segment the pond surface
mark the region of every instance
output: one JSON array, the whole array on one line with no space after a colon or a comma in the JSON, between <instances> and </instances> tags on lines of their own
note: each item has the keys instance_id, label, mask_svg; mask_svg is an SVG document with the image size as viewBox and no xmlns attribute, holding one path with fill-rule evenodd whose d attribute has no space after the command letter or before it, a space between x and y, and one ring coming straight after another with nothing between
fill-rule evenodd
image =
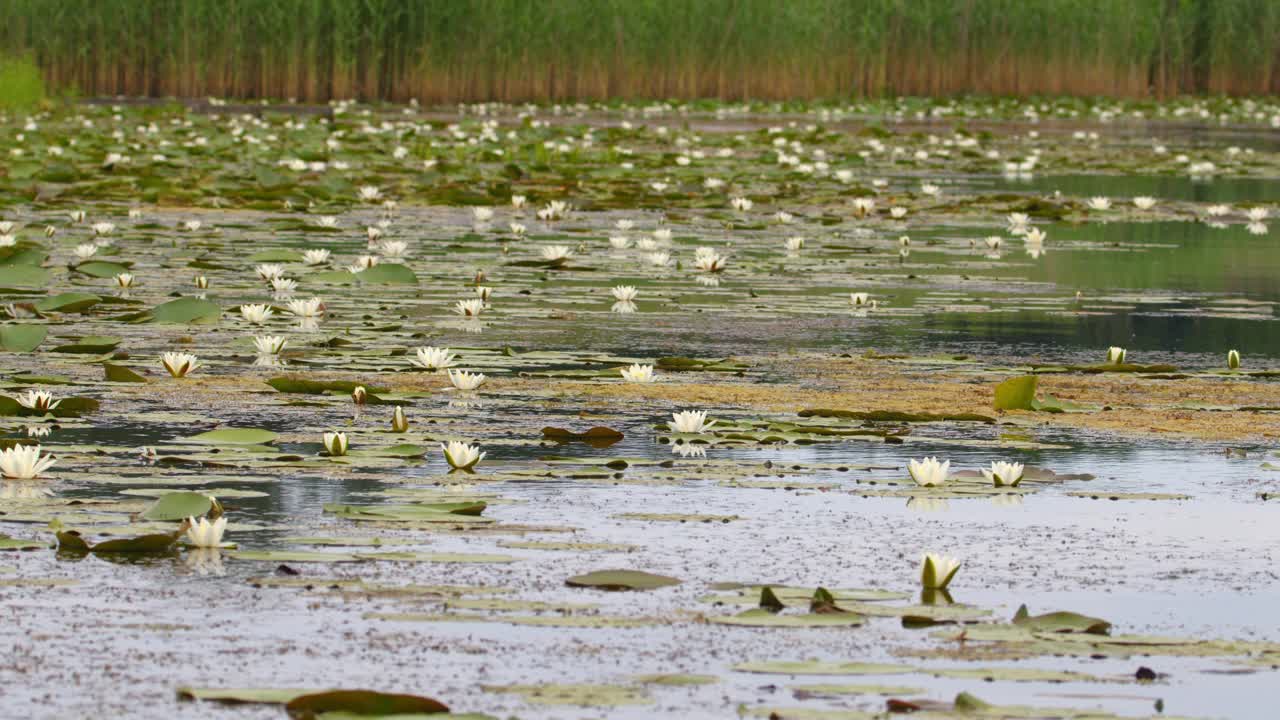
<instances>
[{"instance_id":1,"label":"pond surface","mask_svg":"<svg viewBox=\"0 0 1280 720\"><path fill-rule=\"evenodd\" d=\"M0 146L13 160L0 183L0 343L3 446L36 443L59 460L38 478L0 482L0 531L13 541L0 558L7 659L0 667L3 708L41 707L58 716L283 718L280 697L250 705L179 699L179 691L370 689L433 696L459 712L518 718L683 717L870 718L891 704L933 717L975 717L969 694L991 705L977 717L1269 717L1280 648L1275 510L1273 373L1279 358L1280 253L1267 226L1280 190L1269 135L1163 133L1169 152L1215 158L1219 171L1207 181L1159 174L1088 175L1092 162L1135 144L1134 128L1094 124L1096 150L994 123L982 138L819 128L816 112L692 130L671 119L544 120L507 107L489 119L348 106L329 124L310 117L185 116L169 108L62 108L31 119L5 118ZM96 542L179 531L178 518L158 517L157 499L180 492L217 496L228 524L222 549L168 545L152 553L75 553L68 529ZM1067 403L1065 413L991 407L996 383L1032 372ZM565 583L576 575L622 568L678 579L679 584L622 593ZM473 392L413 362L422 346L450 347L458 367L488 376ZM946 594L920 588L920 556L952 554L964 562ZM1062 173L1007 182L989 166L1032 149ZM918 486L906 467L926 455L951 461L952 477L939 487ZM451 471L440 444L467 440L486 453L473 472ZM998 459L1027 465L1018 487L996 487L976 473ZM1094 628L1035 626L1011 620L1024 603L1032 616L1063 610ZM684 433L667 426L677 410L704 410L717 425ZM185 378L169 377L160 355L191 351L201 364ZM598 425L621 435L556 443L546 427L581 432ZM658 383L623 383L619 367L654 363ZM34 389L67 403L46 413L18 405ZM761 586L775 587L787 609L776 616L760 610ZM321 434L345 431L350 452L329 453ZM1011 213L1026 213L1041 242L1009 226ZM258 352L254 336L284 337L282 353ZM1130 365L1102 365L1110 346L1126 347ZM240 309L253 302L274 311L256 322ZM832 590L835 608L808 600L819 587ZM636 288L633 306L614 298L617 285ZM397 405L410 420L403 433L390 426ZM314 296L324 302L314 313L289 309ZM1227 349L1244 357L1239 373L1226 370ZM1154 208L1134 209L1133 195L1156 197ZM352 402L355 384L369 388L367 405ZM558 200L577 208L541 217ZM1256 149L1237 161L1228 143Z\"/></svg>"}]
</instances>

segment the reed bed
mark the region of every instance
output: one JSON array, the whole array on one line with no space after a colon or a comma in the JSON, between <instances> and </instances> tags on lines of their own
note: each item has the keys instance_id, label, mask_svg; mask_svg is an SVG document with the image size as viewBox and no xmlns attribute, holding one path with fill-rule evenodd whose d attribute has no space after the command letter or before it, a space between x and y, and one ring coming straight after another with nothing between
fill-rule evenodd
<instances>
[{"instance_id":1,"label":"reed bed","mask_svg":"<svg viewBox=\"0 0 1280 720\"><path fill-rule=\"evenodd\" d=\"M645 98L775 99L955 93L1108 95L1165 97L1183 93L1259 94L1280 92L1280 3L1270 0L623 0L8 0L0 6L0 53L31 57L50 86L90 95L271 97L314 101L348 98L441 102Z\"/></svg>"}]
</instances>

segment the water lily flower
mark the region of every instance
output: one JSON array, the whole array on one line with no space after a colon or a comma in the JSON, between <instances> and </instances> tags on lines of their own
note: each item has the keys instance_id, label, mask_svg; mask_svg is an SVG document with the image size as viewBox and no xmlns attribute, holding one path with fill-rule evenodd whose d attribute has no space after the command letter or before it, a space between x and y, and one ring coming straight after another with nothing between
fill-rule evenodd
<instances>
[{"instance_id":1,"label":"water lily flower","mask_svg":"<svg viewBox=\"0 0 1280 720\"><path fill-rule=\"evenodd\" d=\"M913 459L908 462L908 470L911 477L918 485L925 487L941 486L947 482L950 468L950 461L941 462L935 457L928 457L919 461Z\"/></svg>"},{"instance_id":2,"label":"water lily flower","mask_svg":"<svg viewBox=\"0 0 1280 720\"><path fill-rule=\"evenodd\" d=\"M481 373L471 373L464 370L448 370L447 373L451 383L456 389L463 391L473 391L482 385L486 381L486 376Z\"/></svg>"},{"instance_id":3,"label":"water lily flower","mask_svg":"<svg viewBox=\"0 0 1280 720\"><path fill-rule=\"evenodd\" d=\"M303 253L303 259L304 263L311 266L325 264L330 260L331 253L328 249L309 249Z\"/></svg>"},{"instance_id":4,"label":"water lily flower","mask_svg":"<svg viewBox=\"0 0 1280 720\"><path fill-rule=\"evenodd\" d=\"M336 457L346 455L349 447L349 442L345 433L341 432L325 432L322 437L323 444L326 452L330 456Z\"/></svg>"},{"instance_id":5,"label":"water lily flower","mask_svg":"<svg viewBox=\"0 0 1280 720\"><path fill-rule=\"evenodd\" d=\"M427 370L435 371L449 368L454 366L456 356L446 347L427 346L416 349L416 359L412 360L413 363Z\"/></svg>"},{"instance_id":6,"label":"water lily flower","mask_svg":"<svg viewBox=\"0 0 1280 720\"><path fill-rule=\"evenodd\" d=\"M265 304L246 304L239 307L244 320L254 324L263 324L269 320L274 314L274 310L269 306Z\"/></svg>"},{"instance_id":7,"label":"water lily flower","mask_svg":"<svg viewBox=\"0 0 1280 720\"><path fill-rule=\"evenodd\" d=\"M727 263L727 257L717 252L710 248L702 247L697 249L695 256L695 269L702 272L716 273L723 271Z\"/></svg>"},{"instance_id":8,"label":"water lily flower","mask_svg":"<svg viewBox=\"0 0 1280 720\"><path fill-rule=\"evenodd\" d=\"M734 197L730 199L731 206L736 210L740 212L748 212L753 208L754 202L748 198L742 197Z\"/></svg>"},{"instance_id":9,"label":"water lily flower","mask_svg":"<svg viewBox=\"0 0 1280 720\"><path fill-rule=\"evenodd\" d=\"M945 590L962 565L962 562L954 557L930 553L922 555L921 576L921 583L924 588L935 590Z\"/></svg>"},{"instance_id":10,"label":"water lily flower","mask_svg":"<svg viewBox=\"0 0 1280 720\"><path fill-rule=\"evenodd\" d=\"M134 282L134 275L126 272L117 274L113 277L116 283L121 289L128 289L132 287Z\"/></svg>"},{"instance_id":11,"label":"water lily flower","mask_svg":"<svg viewBox=\"0 0 1280 720\"><path fill-rule=\"evenodd\" d=\"M518 238L521 238L527 234L527 228L524 224L517 222L511 222L509 225L510 232Z\"/></svg>"},{"instance_id":12,"label":"water lily flower","mask_svg":"<svg viewBox=\"0 0 1280 720\"><path fill-rule=\"evenodd\" d=\"M1156 198L1148 196L1136 196L1132 201L1135 207L1141 210L1149 210L1155 206L1158 202Z\"/></svg>"},{"instance_id":13,"label":"water lily flower","mask_svg":"<svg viewBox=\"0 0 1280 720\"><path fill-rule=\"evenodd\" d=\"M361 201L368 202L375 202L382 197L382 193L379 187L369 185L358 187L358 197Z\"/></svg>"},{"instance_id":14,"label":"water lily flower","mask_svg":"<svg viewBox=\"0 0 1280 720\"><path fill-rule=\"evenodd\" d=\"M541 256L544 261L556 264L562 264L568 260L573 254L572 249L566 245L548 245L540 248L540 252Z\"/></svg>"},{"instance_id":15,"label":"water lily flower","mask_svg":"<svg viewBox=\"0 0 1280 720\"><path fill-rule=\"evenodd\" d=\"M84 243L77 246L74 250L75 255L81 260L86 260L96 254L99 248L96 243Z\"/></svg>"},{"instance_id":16,"label":"water lily flower","mask_svg":"<svg viewBox=\"0 0 1280 720\"><path fill-rule=\"evenodd\" d=\"M1030 245L1038 244L1042 244L1047 236L1046 232L1034 227L1026 230L1024 237L1025 242Z\"/></svg>"},{"instance_id":17,"label":"water lily flower","mask_svg":"<svg viewBox=\"0 0 1280 720\"><path fill-rule=\"evenodd\" d=\"M923 195L934 197L940 195L940 187L935 184L925 183L921 185L921 191Z\"/></svg>"},{"instance_id":18,"label":"water lily flower","mask_svg":"<svg viewBox=\"0 0 1280 720\"><path fill-rule=\"evenodd\" d=\"M197 519L191 517L187 518L189 526L185 533L188 543L199 548L216 548L221 546L223 536L227 522L226 516L220 516L211 521L204 517Z\"/></svg>"},{"instance_id":19,"label":"water lily flower","mask_svg":"<svg viewBox=\"0 0 1280 720\"><path fill-rule=\"evenodd\" d=\"M657 228L652 233L652 238L656 243L667 244L671 242L673 237L673 233L671 229L667 228Z\"/></svg>"},{"instance_id":20,"label":"water lily flower","mask_svg":"<svg viewBox=\"0 0 1280 720\"><path fill-rule=\"evenodd\" d=\"M202 222L199 220L191 220L183 222L183 228L188 231L193 232L198 231L202 226Z\"/></svg>"},{"instance_id":21,"label":"water lily flower","mask_svg":"<svg viewBox=\"0 0 1280 720\"><path fill-rule=\"evenodd\" d=\"M991 468L982 470L984 477L998 487L1004 486L1015 487L1022 481L1024 470L1024 465L1020 463L1013 463L1001 461L991 463Z\"/></svg>"},{"instance_id":22,"label":"water lily flower","mask_svg":"<svg viewBox=\"0 0 1280 720\"><path fill-rule=\"evenodd\" d=\"M409 427L409 422L403 409L401 406L396 406L394 410L391 425L393 432L399 433L403 433L407 431Z\"/></svg>"},{"instance_id":23,"label":"water lily flower","mask_svg":"<svg viewBox=\"0 0 1280 720\"><path fill-rule=\"evenodd\" d=\"M471 470L485 457L486 453L480 451L479 447L455 440L441 445L441 449L447 462L452 468L460 470Z\"/></svg>"},{"instance_id":24,"label":"water lily flower","mask_svg":"<svg viewBox=\"0 0 1280 720\"><path fill-rule=\"evenodd\" d=\"M638 295L638 290L633 286L618 285L612 288L611 291L612 296L619 302L633 302Z\"/></svg>"},{"instance_id":25,"label":"water lily flower","mask_svg":"<svg viewBox=\"0 0 1280 720\"><path fill-rule=\"evenodd\" d=\"M357 405L362 405L366 404L368 396L367 390L362 386L356 386L353 390L351 394L353 402Z\"/></svg>"},{"instance_id":26,"label":"water lily flower","mask_svg":"<svg viewBox=\"0 0 1280 720\"><path fill-rule=\"evenodd\" d=\"M1251 222L1246 225L1246 229L1250 234L1257 235L1264 235L1268 233L1268 227L1265 223L1257 222Z\"/></svg>"},{"instance_id":27,"label":"water lily flower","mask_svg":"<svg viewBox=\"0 0 1280 720\"><path fill-rule=\"evenodd\" d=\"M161 362L166 371L174 378L184 378L200 366L197 356L189 353L177 352L164 352L161 358Z\"/></svg>"},{"instance_id":28,"label":"water lily flower","mask_svg":"<svg viewBox=\"0 0 1280 720\"><path fill-rule=\"evenodd\" d=\"M278 355L284 350L288 343L287 339L281 336L262 335L253 337L253 342L258 355Z\"/></svg>"},{"instance_id":29,"label":"water lily flower","mask_svg":"<svg viewBox=\"0 0 1280 720\"><path fill-rule=\"evenodd\" d=\"M856 292L850 294L851 304L857 307L865 306L869 304L869 294L864 292Z\"/></svg>"},{"instance_id":30,"label":"water lily flower","mask_svg":"<svg viewBox=\"0 0 1280 720\"><path fill-rule=\"evenodd\" d=\"M717 421L706 421L706 411L683 411L673 413L672 420L668 425L670 430L679 433L700 433L708 431Z\"/></svg>"},{"instance_id":31,"label":"water lily flower","mask_svg":"<svg viewBox=\"0 0 1280 720\"><path fill-rule=\"evenodd\" d=\"M994 250L998 250L1001 246L1003 241L1000 236L989 236L984 239L984 242L989 249Z\"/></svg>"},{"instance_id":32,"label":"water lily flower","mask_svg":"<svg viewBox=\"0 0 1280 720\"><path fill-rule=\"evenodd\" d=\"M384 232L382 228L375 226L367 226L366 231L367 243L369 247L373 247L380 239L383 236Z\"/></svg>"},{"instance_id":33,"label":"water lily flower","mask_svg":"<svg viewBox=\"0 0 1280 720\"><path fill-rule=\"evenodd\" d=\"M1269 210L1264 207L1253 207L1246 212L1246 216L1250 222L1260 223L1269 217Z\"/></svg>"},{"instance_id":34,"label":"water lily flower","mask_svg":"<svg viewBox=\"0 0 1280 720\"><path fill-rule=\"evenodd\" d=\"M492 288L488 286L476 286L474 290L477 298L486 303L490 300L492 293Z\"/></svg>"},{"instance_id":35,"label":"water lily flower","mask_svg":"<svg viewBox=\"0 0 1280 720\"><path fill-rule=\"evenodd\" d=\"M201 275L194 278L194 284L197 289L207 289L209 285L208 277Z\"/></svg>"},{"instance_id":36,"label":"water lily flower","mask_svg":"<svg viewBox=\"0 0 1280 720\"><path fill-rule=\"evenodd\" d=\"M336 228L338 225L338 218L331 215L326 215L318 218L318 225L323 228Z\"/></svg>"},{"instance_id":37,"label":"water lily flower","mask_svg":"<svg viewBox=\"0 0 1280 720\"><path fill-rule=\"evenodd\" d=\"M527 198L523 195L512 195L510 201L513 208L517 210L523 209L527 203Z\"/></svg>"},{"instance_id":38,"label":"water lily flower","mask_svg":"<svg viewBox=\"0 0 1280 720\"><path fill-rule=\"evenodd\" d=\"M639 309L636 303L632 301L616 301L611 306L611 312L621 314L629 314L634 313Z\"/></svg>"},{"instance_id":39,"label":"water lily flower","mask_svg":"<svg viewBox=\"0 0 1280 720\"><path fill-rule=\"evenodd\" d=\"M1214 217L1220 217L1228 214L1232 211L1229 206L1224 204L1216 204L1207 207L1206 210L1207 214Z\"/></svg>"},{"instance_id":40,"label":"water lily flower","mask_svg":"<svg viewBox=\"0 0 1280 720\"><path fill-rule=\"evenodd\" d=\"M296 299L288 301L287 309L291 314L303 318L317 318L323 315L325 308L324 301L316 296L308 300Z\"/></svg>"},{"instance_id":41,"label":"water lily flower","mask_svg":"<svg viewBox=\"0 0 1280 720\"><path fill-rule=\"evenodd\" d=\"M890 207L890 214L893 219L902 219L908 214L908 210L906 207L898 206Z\"/></svg>"},{"instance_id":42,"label":"water lily flower","mask_svg":"<svg viewBox=\"0 0 1280 720\"><path fill-rule=\"evenodd\" d=\"M634 221L627 219L620 219L615 221L614 225L618 230L626 232L634 228Z\"/></svg>"},{"instance_id":43,"label":"water lily flower","mask_svg":"<svg viewBox=\"0 0 1280 720\"><path fill-rule=\"evenodd\" d=\"M1091 209L1101 211L1109 210L1111 206L1111 199L1101 196L1096 196L1088 199L1087 206Z\"/></svg>"},{"instance_id":44,"label":"water lily flower","mask_svg":"<svg viewBox=\"0 0 1280 720\"><path fill-rule=\"evenodd\" d=\"M1010 233L1016 235L1020 235L1025 234L1030 223L1030 218L1028 214L1022 213L1012 213L1007 216L1007 220Z\"/></svg>"},{"instance_id":45,"label":"water lily flower","mask_svg":"<svg viewBox=\"0 0 1280 720\"><path fill-rule=\"evenodd\" d=\"M861 197L853 199L852 205L855 216L860 218L865 217L874 212L875 204L875 200L871 198Z\"/></svg>"},{"instance_id":46,"label":"water lily flower","mask_svg":"<svg viewBox=\"0 0 1280 720\"><path fill-rule=\"evenodd\" d=\"M42 458L42 448L38 445L16 445L0 450L0 475L6 478L15 479L33 479L38 477L56 463L56 459L51 456L46 455Z\"/></svg>"},{"instance_id":47,"label":"water lily flower","mask_svg":"<svg viewBox=\"0 0 1280 720\"><path fill-rule=\"evenodd\" d=\"M1240 355L1238 351L1233 349L1228 352L1227 361L1228 368L1234 370L1239 368L1241 364Z\"/></svg>"},{"instance_id":48,"label":"water lily flower","mask_svg":"<svg viewBox=\"0 0 1280 720\"><path fill-rule=\"evenodd\" d=\"M484 301L478 298L460 300L455 303L454 312L465 317L478 317L483 311L485 306Z\"/></svg>"},{"instance_id":49,"label":"water lily flower","mask_svg":"<svg viewBox=\"0 0 1280 720\"><path fill-rule=\"evenodd\" d=\"M275 279L283 276L285 272L285 268L282 264L274 263L264 263L256 265L255 270L259 277L265 282L269 283Z\"/></svg>"},{"instance_id":50,"label":"water lily flower","mask_svg":"<svg viewBox=\"0 0 1280 720\"><path fill-rule=\"evenodd\" d=\"M81 223L85 221L86 217L86 212L83 210L73 210L68 213L70 220L74 223Z\"/></svg>"},{"instance_id":51,"label":"water lily flower","mask_svg":"<svg viewBox=\"0 0 1280 720\"><path fill-rule=\"evenodd\" d=\"M797 252L804 248L805 238L801 236L793 236L785 239L784 244L785 249L789 252Z\"/></svg>"},{"instance_id":52,"label":"water lily flower","mask_svg":"<svg viewBox=\"0 0 1280 720\"><path fill-rule=\"evenodd\" d=\"M19 395L16 399L21 406L40 413L46 413L54 409L60 404L61 400L54 400L52 394L46 391L41 391L31 390L23 395Z\"/></svg>"},{"instance_id":53,"label":"water lily flower","mask_svg":"<svg viewBox=\"0 0 1280 720\"><path fill-rule=\"evenodd\" d=\"M98 222L90 226L95 235L100 236L106 236L112 234L114 231L116 226L112 223L108 222Z\"/></svg>"},{"instance_id":54,"label":"water lily flower","mask_svg":"<svg viewBox=\"0 0 1280 720\"><path fill-rule=\"evenodd\" d=\"M1124 364L1127 356L1127 351L1121 347L1113 346L1108 349L1107 356L1107 362L1110 364L1117 365Z\"/></svg>"},{"instance_id":55,"label":"water lily flower","mask_svg":"<svg viewBox=\"0 0 1280 720\"><path fill-rule=\"evenodd\" d=\"M274 292L281 295L286 295L291 293L297 289L298 284L296 280L280 277L276 277L271 279L270 283Z\"/></svg>"},{"instance_id":56,"label":"water lily flower","mask_svg":"<svg viewBox=\"0 0 1280 720\"><path fill-rule=\"evenodd\" d=\"M483 207L475 206L470 209L475 223L485 223L492 220L494 213L492 209L488 207Z\"/></svg>"},{"instance_id":57,"label":"water lily flower","mask_svg":"<svg viewBox=\"0 0 1280 720\"><path fill-rule=\"evenodd\" d=\"M654 365L643 365L637 363L620 370L623 379L628 382L641 383L655 382Z\"/></svg>"},{"instance_id":58,"label":"water lily flower","mask_svg":"<svg viewBox=\"0 0 1280 720\"><path fill-rule=\"evenodd\" d=\"M646 258L650 264L656 267L664 267L669 264L671 258L670 253L663 251L659 251L657 252L649 253Z\"/></svg>"}]
</instances>

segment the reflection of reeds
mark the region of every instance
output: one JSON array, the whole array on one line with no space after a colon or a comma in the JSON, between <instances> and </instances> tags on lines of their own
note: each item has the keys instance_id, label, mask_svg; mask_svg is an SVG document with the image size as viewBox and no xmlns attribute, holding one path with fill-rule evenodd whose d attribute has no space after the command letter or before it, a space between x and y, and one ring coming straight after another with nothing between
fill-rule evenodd
<instances>
[{"instance_id":1,"label":"reflection of reeds","mask_svg":"<svg viewBox=\"0 0 1280 720\"><path fill-rule=\"evenodd\" d=\"M1280 3L1269 0L629 0L8 0L0 6L0 51L33 53L52 86L93 94L326 98L351 97L438 101L637 97L786 98L858 94L1061 93L1165 96L1187 91L1245 93L1280 92Z\"/></svg>"}]
</instances>

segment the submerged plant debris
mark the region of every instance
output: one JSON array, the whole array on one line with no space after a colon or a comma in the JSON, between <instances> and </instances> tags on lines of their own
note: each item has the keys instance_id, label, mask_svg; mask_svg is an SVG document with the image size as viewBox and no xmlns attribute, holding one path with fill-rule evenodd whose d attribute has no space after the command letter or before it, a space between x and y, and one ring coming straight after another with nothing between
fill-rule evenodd
<instances>
[{"instance_id":1,"label":"submerged plant debris","mask_svg":"<svg viewBox=\"0 0 1280 720\"><path fill-rule=\"evenodd\" d=\"M1280 112L1274 104L1181 100L1116 110L963 99L920 110L815 106L469 106L448 110L339 102L319 116L268 103L245 108L72 104L0 121L0 470L0 584L5 600L5 701L68 717L346 717L396 713L525 718L654 717L870 718L903 711L926 717L1267 717L1280 648L1275 626L1280 350L1275 318L1280 257L1267 226L1280 198L1280 144L1251 122Z\"/></svg>"}]
</instances>

